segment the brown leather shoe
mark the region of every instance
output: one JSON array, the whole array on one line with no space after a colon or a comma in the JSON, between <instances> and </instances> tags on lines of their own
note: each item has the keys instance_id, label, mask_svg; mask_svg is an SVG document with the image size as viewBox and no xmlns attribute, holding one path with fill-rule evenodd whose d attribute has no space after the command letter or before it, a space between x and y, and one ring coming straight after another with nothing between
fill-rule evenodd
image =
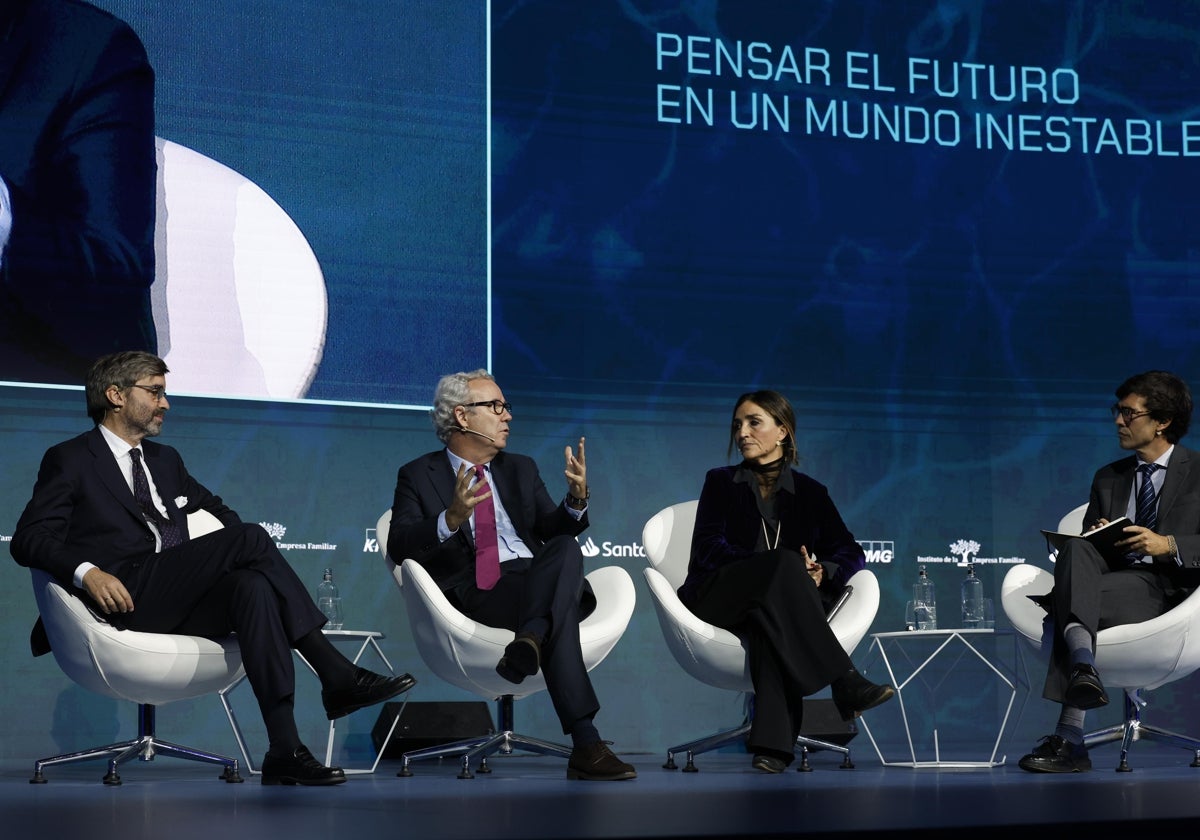
<instances>
[{"instance_id":1,"label":"brown leather shoe","mask_svg":"<svg viewBox=\"0 0 1200 840\"><path fill-rule=\"evenodd\" d=\"M504 654L496 666L497 673L511 683L520 684L528 676L532 676L537 673L540 667L540 643L532 633L521 633L506 646Z\"/></svg>"},{"instance_id":2,"label":"brown leather shoe","mask_svg":"<svg viewBox=\"0 0 1200 840\"><path fill-rule=\"evenodd\" d=\"M573 780L590 780L609 781L635 779L637 775L635 768L631 765L622 761L609 749L607 742L599 741L591 744L575 747L570 756L567 769L567 778Z\"/></svg>"}]
</instances>

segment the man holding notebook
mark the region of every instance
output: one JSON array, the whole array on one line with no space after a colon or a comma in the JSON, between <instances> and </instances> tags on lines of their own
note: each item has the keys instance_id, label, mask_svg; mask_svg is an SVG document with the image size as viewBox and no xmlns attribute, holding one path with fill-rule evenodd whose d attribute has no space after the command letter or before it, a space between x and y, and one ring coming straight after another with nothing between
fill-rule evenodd
<instances>
[{"instance_id":1,"label":"man holding notebook","mask_svg":"<svg viewBox=\"0 0 1200 840\"><path fill-rule=\"evenodd\" d=\"M1193 404L1187 384L1165 371L1151 371L1132 376L1118 387L1112 411L1120 448L1134 454L1100 468L1094 476L1084 523L1085 533L1127 516L1113 551L1101 551L1100 544L1082 538L1067 540L1059 551L1054 570L1055 584L1044 600L1054 625L1052 652L1042 696L1063 705L1056 729L1018 763L1023 769L1034 772L1081 772L1092 768L1083 740L1085 711L1106 705L1109 701L1094 659L1096 632L1108 627L1148 620L1174 607L1200 580L1200 454L1178 444L1189 428Z\"/></svg>"}]
</instances>

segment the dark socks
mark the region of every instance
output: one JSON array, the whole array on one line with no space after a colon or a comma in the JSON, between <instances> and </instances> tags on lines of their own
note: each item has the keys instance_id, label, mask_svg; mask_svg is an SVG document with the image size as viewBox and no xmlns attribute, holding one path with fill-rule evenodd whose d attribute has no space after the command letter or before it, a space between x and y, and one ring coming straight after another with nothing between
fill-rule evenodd
<instances>
[{"instance_id":1,"label":"dark socks","mask_svg":"<svg viewBox=\"0 0 1200 840\"><path fill-rule=\"evenodd\" d=\"M581 719L572 726L569 733L574 747L583 747L601 740L599 733L590 717Z\"/></svg>"},{"instance_id":2,"label":"dark socks","mask_svg":"<svg viewBox=\"0 0 1200 840\"><path fill-rule=\"evenodd\" d=\"M317 629L310 632L295 644L295 648L313 668L319 679L323 689L337 688L345 685L354 679L355 666L339 652L334 647L321 631Z\"/></svg>"},{"instance_id":3,"label":"dark socks","mask_svg":"<svg viewBox=\"0 0 1200 840\"><path fill-rule=\"evenodd\" d=\"M282 756L290 756L301 743L295 721L294 714L293 697L288 697L277 704L271 709L262 711L269 743L269 750L272 754Z\"/></svg>"}]
</instances>

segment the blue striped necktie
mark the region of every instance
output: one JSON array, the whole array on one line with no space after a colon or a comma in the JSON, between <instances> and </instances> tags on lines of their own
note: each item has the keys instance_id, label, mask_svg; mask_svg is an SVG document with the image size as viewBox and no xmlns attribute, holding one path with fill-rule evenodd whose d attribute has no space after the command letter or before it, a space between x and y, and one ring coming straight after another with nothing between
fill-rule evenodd
<instances>
[{"instance_id":1,"label":"blue striped necktie","mask_svg":"<svg viewBox=\"0 0 1200 840\"><path fill-rule=\"evenodd\" d=\"M1138 471L1140 475L1140 485L1136 501L1135 525L1144 527L1153 531L1157 524L1157 496L1152 479L1152 475L1156 470L1161 468L1159 464L1147 463L1139 466Z\"/></svg>"}]
</instances>

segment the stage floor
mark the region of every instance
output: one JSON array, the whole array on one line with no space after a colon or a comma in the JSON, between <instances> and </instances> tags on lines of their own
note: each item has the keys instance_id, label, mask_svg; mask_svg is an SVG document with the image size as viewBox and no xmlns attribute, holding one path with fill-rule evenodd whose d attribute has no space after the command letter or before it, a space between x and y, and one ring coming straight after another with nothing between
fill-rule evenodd
<instances>
[{"instance_id":1,"label":"stage floor","mask_svg":"<svg viewBox=\"0 0 1200 840\"><path fill-rule=\"evenodd\" d=\"M509 839L514 838L619 838L848 837L883 833L895 837L960 837L963 828L972 827L971 837L1011 836L1018 828L1087 823L1105 837L1128 828L1140 836L1193 830L1200 815L1200 768L1190 767L1191 752L1143 741L1131 751L1132 773L1115 773L1118 751L1114 744L1093 750L1093 772L1066 776L1031 775L1011 763L997 768L964 770L882 767L867 743L857 744L854 769L843 769L833 753L812 754L813 772L770 775L751 770L747 754L717 753L699 757L697 774L662 769L663 755L623 755L638 768L639 778L629 782L595 783L565 780L565 760L521 755L494 757L491 774L460 781L456 760L415 764L413 778L396 778L399 762L383 761L374 775L355 776L342 786L322 789L261 786L258 776L236 785L219 782L217 768L163 757L122 767L122 786L103 786L104 762L47 768L46 785L29 785L33 760L0 762L0 807L8 837L169 838L176 840L249 837L314 838L380 837Z\"/></svg>"}]
</instances>

